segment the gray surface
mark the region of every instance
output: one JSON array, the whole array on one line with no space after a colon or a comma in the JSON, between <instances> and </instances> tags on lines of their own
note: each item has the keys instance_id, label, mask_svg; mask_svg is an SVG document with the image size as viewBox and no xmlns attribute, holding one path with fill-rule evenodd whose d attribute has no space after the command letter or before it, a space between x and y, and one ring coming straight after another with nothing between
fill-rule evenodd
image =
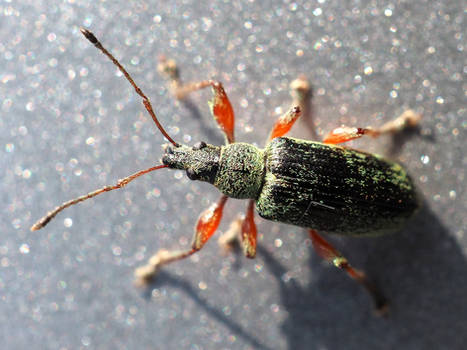
<instances>
[{"instance_id":1,"label":"gray surface","mask_svg":"<svg viewBox=\"0 0 467 350\"><path fill-rule=\"evenodd\" d=\"M344 6L342 1L296 2L280 1L205 2L173 0L169 6L154 2L36 1L4 2L0 3L1 188L2 208L0 248L0 337L3 349L155 349L461 349L467 340L467 302L465 158L467 120L465 113L465 19L460 1L356 1ZM411 106L425 115L419 132L402 139L360 140L352 146L386 154L387 149L408 168L426 198L425 210L398 235L373 239L331 238L357 266L364 267L392 300L391 315L386 320L373 317L369 298L340 272L324 264L312 251L303 229L257 220L261 235L258 257L254 262L238 256L221 257L214 238L198 256L167 268L152 287L145 292L132 287L132 270L158 248L187 246L198 213L219 195L208 185L189 181L182 172L162 170L142 178L125 188L67 210L42 231L29 233L29 226L54 205L159 162L163 140L128 84L116 74L116 69L80 35L79 26L89 27L130 70L152 100L163 124L177 140L191 144L200 139L219 144L222 140L205 106L210 92L196 93L187 106L173 101L155 67L158 55L165 54L179 61L185 81L216 77L224 82L237 114L237 139L262 144L277 114L289 106L288 82L303 73L314 83L314 116L320 135L341 123L363 126L379 125ZM221 231L245 204L231 200ZM310 137L306 121L301 122L291 135Z\"/></svg>"}]
</instances>

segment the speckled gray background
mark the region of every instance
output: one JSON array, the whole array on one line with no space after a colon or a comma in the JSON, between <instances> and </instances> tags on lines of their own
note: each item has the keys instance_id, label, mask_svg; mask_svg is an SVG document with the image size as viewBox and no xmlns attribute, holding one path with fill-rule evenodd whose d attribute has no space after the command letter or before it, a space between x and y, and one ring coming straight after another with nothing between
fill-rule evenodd
<instances>
[{"instance_id":1,"label":"speckled gray background","mask_svg":"<svg viewBox=\"0 0 467 350\"><path fill-rule=\"evenodd\" d=\"M4 349L462 349L467 341L467 261L465 174L466 167L465 56L465 9L460 1L212 1L176 0L170 1L0 1L0 158L2 213L0 219L0 337ZM131 88L106 58L80 35L79 26L91 29L131 72L151 98L161 120L176 140L191 144L200 139L217 144L223 141L208 112L209 91L197 93L185 104L173 101L155 67L160 53L177 59L186 81L215 77L223 81L237 114L237 139L262 145L276 116L289 107L288 83L300 74L305 74L314 86L313 117L320 135L342 123L361 126L382 124L410 106L425 114L420 130L404 137L357 141L350 146L391 155L406 165L426 199L424 211L399 234L372 239L330 238L357 266L364 267L391 299L392 307L389 319L374 318L369 297L341 272L325 264L312 251L303 229L257 220L260 237L258 257L253 262L238 255L223 257L218 251L215 237L198 256L166 268L149 290L137 290L132 284L133 270L158 248L188 246L197 214L219 195L210 185L189 181L182 172L162 170L139 179L125 188L68 209L41 231L29 232L30 225L56 204L158 163L163 140ZM228 205L221 231L245 204L232 200ZM310 120L302 120L291 135L310 138Z\"/></svg>"}]
</instances>

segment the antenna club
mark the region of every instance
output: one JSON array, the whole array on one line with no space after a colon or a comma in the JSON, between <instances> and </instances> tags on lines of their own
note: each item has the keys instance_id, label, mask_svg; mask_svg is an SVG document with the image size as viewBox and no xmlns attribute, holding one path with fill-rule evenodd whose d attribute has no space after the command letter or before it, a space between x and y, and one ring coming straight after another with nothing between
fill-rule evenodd
<instances>
[{"instance_id":1,"label":"antenna club","mask_svg":"<svg viewBox=\"0 0 467 350\"><path fill-rule=\"evenodd\" d=\"M83 35L93 44L96 44L98 41L94 34L90 31L82 27L80 27L80 30Z\"/></svg>"},{"instance_id":2,"label":"antenna club","mask_svg":"<svg viewBox=\"0 0 467 350\"><path fill-rule=\"evenodd\" d=\"M30 231L31 231L33 232L38 230L42 228L42 225L34 224L35 225L31 226Z\"/></svg>"}]
</instances>

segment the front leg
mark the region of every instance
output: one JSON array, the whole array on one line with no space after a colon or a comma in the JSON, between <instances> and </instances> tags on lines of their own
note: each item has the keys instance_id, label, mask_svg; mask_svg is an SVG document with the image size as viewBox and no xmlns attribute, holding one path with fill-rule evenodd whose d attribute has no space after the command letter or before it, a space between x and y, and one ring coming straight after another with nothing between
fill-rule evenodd
<instances>
[{"instance_id":1,"label":"front leg","mask_svg":"<svg viewBox=\"0 0 467 350\"><path fill-rule=\"evenodd\" d=\"M178 68L174 60L169 60L162 57L158 66L158 70L168 78L169 82L169 88L172 94L178 99L184 99L188 94L205 88L211 86L213 93L213 99L209 103L212 115L224 134L226 139L226 143L232 143L235 141L234 134L234 111L227 95L223 87L222 83L212 80L207 80L196 82L183 84L180 78Z\"/></svg>"},{"instance_id":2,"label":"front leg","mask_svg":"<svg viewBox=\"0 0 467 350\"><path fill-rule=\"evenodd\" d=\"M184 259L199 251L209 239L210 239L217 229L222 217L224 206L228 198L227 196L222 195L219 200L202 213L198 219L193 238L192 247L186 250L174 250L170 251L164 249L160 250L150 258L147 264L135 270L136 284L139 285L145 285L151 282L161 267L170 263Z\"/></svg>"}]
</instances>

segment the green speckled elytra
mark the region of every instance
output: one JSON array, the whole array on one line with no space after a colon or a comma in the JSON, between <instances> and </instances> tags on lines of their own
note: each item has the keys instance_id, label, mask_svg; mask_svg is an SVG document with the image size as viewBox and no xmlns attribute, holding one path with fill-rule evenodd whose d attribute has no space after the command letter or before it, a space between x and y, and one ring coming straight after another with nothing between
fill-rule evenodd
<instances>
[{"instance_id":1,"label":"green speckled elytra","mask_svg":"<svg viewBox=\"0 0 467 350\"><path fill-rule=\"evenodd\" d=\"M342 127L335 129L324 139L323 143L284 137L302 112L308 110L309 85L303 77L292 82L293 107L276 121L264 150L247 143L235 142L233 109L221 83L209 80L188 84L182 84L174 61L161 59L158 69L169 78L171 91L179 100L194 91L208 87L212 88L214 97L210 105L213 116L226 137L226 146L216 146L200 142L191 147L178 144L168 135L159 122L149 100L123 67L102 45L89 30L80 29L85 37L112 60L143 99L143 104L161 132L173 145L166 146L161 165L140 171L119 181L115 186L108 186L61 204L32 226L31 231L42 228L63 209L102 193L123 187L134 179L149 172L163 168L184 169L190 179L209 182L219 189L222 194L219 200L201 214L197 223L191 248L178 251L161 250L150 258L148 264L137 269L135 273L139 284L145 284L152 280L161 266L187 257L200 250L214 233L219 225L225 203L229 197L249 200L246 215L233 222L230 229L220 238L227 247L238 238L246 256L252 259L256 253L257 230L254 220L254 207L262 218L307 228L315 249L323 258L346 271L348 275L366 288L375 300L377 310L383 313L387 308L387 302L363 272L352 267L344 256L316 231L348 235L363 235L380 234L397 230L419 207L415 185L401 166L378 156L341 147L336 145L366 135L375 137L387 133L394 133L417 124L421 117L410 110L378 129Z\"/></svg>"}]
</instances>

